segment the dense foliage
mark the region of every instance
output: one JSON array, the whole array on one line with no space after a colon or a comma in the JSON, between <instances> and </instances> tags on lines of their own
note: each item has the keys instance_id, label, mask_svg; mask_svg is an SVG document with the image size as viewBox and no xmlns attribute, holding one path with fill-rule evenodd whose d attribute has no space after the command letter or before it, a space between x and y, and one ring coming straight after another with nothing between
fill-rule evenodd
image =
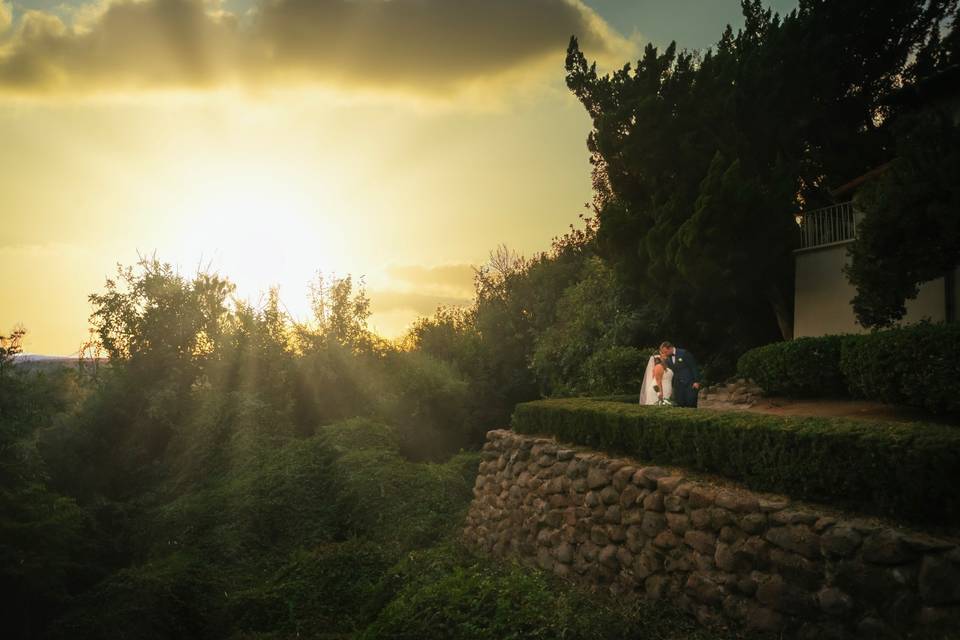
<instances>
[{"instance_id":1,"label":"dense foliage","mask_svg":"<svg viewBox=\"0 0 960 640\"><path fill-rule=\"evenodd\" d=\"M370 300L353 279L316 280L311 292L312 320L294 323L273 290L256 304L233 299L234 285L214 272L185 276L153 257L123 269L90 299L95 343L110 359L70 369L35 370L14 360L25 334L20 329L0 338L0 583L5 596L5 633L21 638L565 637L713 637L670 609L621 606L573 589L541 574L476 558L450 541L469 498L477 460L471 453L487 429L506 426L516 404L547 396L635 393L651 346L670 338L700 355L709 379L727 375L743 350L789 333L795 210L822 204L827 183L851 177L887 158L893 148L886 99L897 82L917 82L954 40L936 40L949 0L896 2L807 0L783 19L747 0L743 31L726 30L715 48L703 54L648 47L637 65L600 78L572 40L567 61L567 82L594 122L588 145L594 162L595 216L529 259L500 248L476 273L474 302L467 308L443 308L416 323L400 346L369 331ZM868 426L857 423L643 409L619 403L571 400L520 405L513 417L515 428L737 477L756 487L855 504L879 513L958 522L956 439L952 432L926 425ZM940 270L954 250L953 219L936 217L955 203L949 149L931 148L950 162L929 172L926 142L943 134L934 121L905 122L889 184L909 186L895 206L922 206L924 224L902 232L916 248L927 231L942 236L924 256L914 253L894 293L878 302L876 284L899 266L878 261L874 273L861 267L890 243L885 220L897 217L880 186L852 268L862 276L863 308L882 320L914 279ZM955 412L950 385L958 376L956 330L927 327L916 334L891 333L842 341L839 363L848 387L863 395ZM795 394L835 388L836 345L831 338L744 356L758 377Z\"/></svg>"},{"instance_id":2,"label":"dense foliage","mask_svg":"<svg viewBox=\"0 0 960 640\"><path fill-rule=\"evenodd\" d=\"M464 404L466 423L479 434L494 426L505 426L516 403L547 396L617 393L637 389L646 359L653 351L636 346L661 342L659 319L643 315L625 301L623 291L608 266L595 255L595 232L590 221L584 230L575 230L554 241L551 250L526 259L502 247L476 272L474 302L468 309L440 308L433 316L417 320L407 337L411 349L447 364L468 381L470 393Z\"/></svg>"},{"instance_id":3,"label":"dense foliage","mask_svg":"<svg viewBox=\"0 0 960 640\"><path fill-rule=\"evenodd\" d=\"M911 111L891 105L891 97L941 69L955 45L955 0L912 0L900 3L801 1L798 9L782 17L752 0L743 3L745 26L737 32L727 28L715 47L703 53L648 46L637 64L601 76L572 38L566 61L567 85L583 104L594 125L587 142L594 168L594 204L586 228L558 239L550 251L525 259L501 247L477 273L475 302L467 309L444 308L417 323L408 337L413 348L445 363L467 380L470 391L463 418L478 430L505 423L514 404L541 396L602 395L634 390L649 346L668 339L697 353L708 380L721 380L734 372L737 358L751 348L791 335L796 213L833 202L828 190L890 160L898 150L895 124L906 128ZM916 261L916 268L949 254L954 234L943 233L954 218L912 228L910 237L929 235L928 241L912 243L916 251L929 244L945 248ZM927 181L914 181L911 194L939 199ZM891 254L898 248L885 241L869 251ZM951 175L947 165L930 175Z\"/></svg>"},{"instance_id":4,"label":"dense foliage","mask_svg":"<svg viewBox=\"0 0 960 640\"><path fill-rule=\"evenodd\" d=\"M935 413L960 414L960 398L957 394L956 380L960 379L960 324L921 324L860 335L826 336L775 343L754 349L744 354L738 362L738 372L758 383L767 393L791 396L851 396L883 402L917 407Z\"/></svg>"},{"instance_id":5,"label":"dense foliage","mask_svg":"<svg viewBox=\"0 0 960 640\"><path fill-rule=\"evenodd\" d=\"M856 241L848 247L851 258L847 271L850 280L858 289L852 304L858 319L866 327L886 327L903 318L906 312L905 300L916 298L921 284L944 276L960 265L960 172L960 130L953 112L929 109L901 121L897 144L897 157L886 171L857 194L857 206L865 212ZM960 82L960 69L954 68L954 82Z\"/></svg>"},{"instance_id":6,"label":"dense foliage","mask_svg":"<svg viewBox=\"0 0 960 640\"><path fill-rule=\"evenodd\" d=\"M366 640L376 638L436 638L442 640L483 640L555 638L609 639L642 638L705 640L718 637L716 633L704 629L692 619L661 603L639 601L618 603L591 593L563 587L556 577L514 564L498 564L443 547L413 554L393 568L394 585L382 584L393 598L378 618L360 637Z\"/></svg>"},{"instance_id":7,"label":"dense foliage","mask_svg":"<svg viewBox=\"0 0 960 640\"><path fill-rule=\"evenodd\" d=\"M910 83L886 100L892 116L896 156L882 175L868 183L857 195L856 204L865 214L856 241L849 247L850 261L848 277L858 290L853 305L859 321L867 327L887 327L905 316L905 300L915 298L920 284L939 277L956 268L960 254L960 190L956 177L960 171L960 123L957 119L958 106L957 85L960 80L960 3L953 1L950 29L934 30L907 72Z\"/></svg>"},{"instance_id":8,"label":"dense foliage","mask_svg":"<svg viewBox=\"0 0 960 640\"><path fill-rule=\"evenodd\" d=\"M853 396L918 407L933 412L960 415L960 398L957 393L957 381L960 377L960 325L954 324L941 325L921 324L915 326L888 330L844 339L841 359L841 371Z\"/></svg>"},{"instance_id":9,"label":"dense foliage","mask_svg":"<svg viewBox=\"0 0 960 640\"><path fill-rule=\"evenodd\" d=\"M69 411L82 393L73 372L60 370L28 374L8 359L0 370L0 582L6 595L4 629L15 637L30 637L42 631L42 623L63 607L75 591L84 588L105 574L104 562L111 554L111 547L100 526L100 504L84 510L75 498L51 488L46 466L40 458L32 440L35 433ZM7 341L1 360L13 355L19 345Z\"/></svg>"},{"instance_id":10,"label":"dense foliage","mask_svg":"<svg viewBox=\"0 0 960 640\"><path fill-rule=\"evenodd\" d=\"M111 361L45 369L14 360L25 334L19 330L4 339L0 374L0 579L9 607L3 631L14 638L189 638L400 637L414 629L419 637L521 637L620 638L650 630L668 638L689 637L693 620L673 610L618 605L531 570L475 557L454 542L471 496L479 456L457 451L479 442L478 426L524 394L525 352L469 353L460 333L450 347L464 359L442 359L442 330L422 332L425 348L401 349L367 330L368 300L349 278L314 283L312 323L293 323L273 291L257 306L230 298L230 281L206 272L188 278L154 259L147 259L108 282L104 292L91 296L93 326ZM487 288L470 322L490 323L530 317L513 309L520 299ZM544 256L507 272L512 286L537 288L525 278L551 278L564 261ZM480 277L482 287L508 285L487 274ZM469 335L487 349L486 337L471 328ZM579 257L568 268L575 275L584 267ZM553 312L549 299L539 309L545 316ZM510 396L494 392L513 385Z\"/></svg>"},{"instance_id":11,"label":"dense foliage","mask_svg":"<svg viewBox=\"0 0 960 640\"><path fill-rule=\"evenodd\" d=\"M565 289L556 304L556 322L547 328L537 337L531 360L533 372L541 383L541 389L560 395L623 392L638 389L647 358L655 349L639 349L629 344L642 324L638 313L627 304L611 270L595 255L586 261L578 282Z\"/></svg>"},{"instance_id":12,"label":"dense foliage","mask_svg":"<svg viewBox=\"0 0 960 640\"><path fill-rule=\"evenodd\" d=\"M778 492L804 499L830 502L860 511L893 516L899 519L955 525L960 523L960 500L953 488L960 478L960 431L948 426L913 423L873 424L856 420L789 417L734 412L694 411L584 399L542 400L517 406L511 425L520 433L551 435L564 442L585 445L602 450L625 453L650 462L719 474L758 490Z\"/></svg>"},{"instance_id":13,"label":"dense foliage","mask_svg":"<svg viewBox=\"0 0 960 640\"><path fill-rule=\"evenodd\" d=\"M276 637L352 633L369 622L368 602L376 585L405 552L433 544L451 533L469 500L476 464L475 455L461 455L440 466L411 463L400 457L396 435L391 428L363 419L324 427L316 435L261 447L259 455L173 493L168 486L134 521L136 559L80 594L77 601L51 628L52 637L93 638L112 636L118 628L137 638L197 637L217 638L239 633Z\"/></svg>"},{"instance_id":14,"label":"dense foliage","mask_svg":"<svg viewBox=\"0 0 960 640\"><path fill-rule=\"evenodd\" d=\"M817 338L805 337L758 347L744 353L738 360L737 369L739 375L752 379L768 394L792 397L826 397L847 395L847 384L841 372L841 346L845 336L826 336Z\"/></svg>"},{"instance_id":15,"label":"dense foliage","mask_svg":"<svg viewBox=\"0 0 960 640\"><path fill-rule=\"evenodd\" d=\"M744 27L735 33L728 28L714 48L704 53L679 50L674 42L662 50L649 44L638 62L601 77L572 39L566 60L567 85L582 103L594 123L588 141L594 172L598 248L627 287L628 298L635 307L655 310L674 340L729 366L747 348L792 335L793 250L797 240L795 213L830 203L829 189L889 160L893 150L886 99L902 82L916 77L911 61L918 52L938 50L934 35L939 33L954 0L913 0L883 4L867 0L801 0L797 9L782 17L774 14L757 0L743 1Z\"/></svg>"}]
</instances>

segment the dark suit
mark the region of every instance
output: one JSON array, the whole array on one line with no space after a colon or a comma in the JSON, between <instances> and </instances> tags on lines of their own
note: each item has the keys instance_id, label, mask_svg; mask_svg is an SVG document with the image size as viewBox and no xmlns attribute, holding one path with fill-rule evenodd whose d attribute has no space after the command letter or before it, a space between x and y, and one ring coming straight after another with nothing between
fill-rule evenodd
<instances>
[{"instance_id":1,"label":"dark suit","mask_svg":"<svg viewBox=\"0 0 960 640\"><path fill-rule=\"evenodd\" d=\"M683 349L676 348L675 353L667 358L667 365L673 372L673 397L675 406L696 408L698 404L698 390L693 388L693 384L699 382L699 369L693 354Z\"/></svg>"}]
</instances>

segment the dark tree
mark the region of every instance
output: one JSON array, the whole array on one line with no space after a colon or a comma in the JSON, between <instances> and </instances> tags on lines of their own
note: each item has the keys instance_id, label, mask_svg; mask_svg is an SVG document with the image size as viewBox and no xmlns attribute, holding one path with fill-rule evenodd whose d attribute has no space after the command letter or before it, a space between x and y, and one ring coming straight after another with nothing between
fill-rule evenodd
<instances>
[{"instance_id":1,"label":"dark tree","mask_svg":"<svg viewBox=\"0 0 960 640\"><path fill-rule=\"evenodd\" d=\"M17 327L7 336L0 335L0 378L4 377L13 365L16 356L22 352L22 339L27 331L21 327Z\"/></svg>"},{"instance_id":2,"label":"dark tree","mask_svg":"<svg viewBox=\"0 0 960 640\"><path fill-rule=\"evenodd\" d=\"M895 157L886 170L857 194L858 208L866 214L859 227L857 240L849 247L850 263L845 273L858 292L852 302L859 322L866 327L887 327L902 319L906 312L905 301L917 297L920 284L947 275L948 286L960 258L960 187L956 178L960 173L960 90L960 3L954 2L945 29L933 29L904 76L908 83L887 99L888 115L896 137Z\"/></svg>"},{"instance_id":3,"label":"dark tree","mask_svg":"<svg viewBox=\"0 0 960 640\"><path fill-rule=\"evenodd\" d=\"M905 302L918 296L920 284L950 274L960 262L960 148L960 129L949 114L935 109L928 109L901 121L902 132L898 139L897 156L888 170L858 194L858 207L866 213L858 229L858 238L849 248L851 261L846 274L858 291L852 303L859 322L866 327L886 327L902 319L906 312Z\"/></svg>"},{"instance_id":4,"label":"dark tree","mask_svg":"<svg viewBox=\"0 0 960 640\"><path fill-rule=\"evenodd\" d=\"M615 73L600 77L572 38L566 62L567 83L594 121L588 141L594 172L599 250L610 260L637 304L657 304L676 340L716 353L792 335L793 248L796 242L795 213L828 202L827 186L863 173L888 158L892 139L884 121L884 100L907 70L910 56L923 48L952 3L944 0L877 3L864 0L803 0L798 9L781 18L755 0L744 1L745 28L735 33L728 27L715 48L702 54L679 51L674 43L661 52L649 44L634 69L628 64Z\"/></svg>"}]
</instances>

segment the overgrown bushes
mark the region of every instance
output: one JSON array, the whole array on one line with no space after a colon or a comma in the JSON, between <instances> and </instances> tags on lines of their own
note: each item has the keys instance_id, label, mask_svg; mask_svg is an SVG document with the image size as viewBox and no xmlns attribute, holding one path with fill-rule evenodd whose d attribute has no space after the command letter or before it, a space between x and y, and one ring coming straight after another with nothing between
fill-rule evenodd
<instances>
[{"instance_id":1,"label":"overgrown bushes","mask_svg":"<svg viewBox=\"0 0 960 640\"><path fill-rule=\"evenodd\" d=\"M594 390L594 393L626 393L639 390L647 361L655 349L642 349L624 346L615 346L603 349L592 354L584 361L582 369L587 389Z\"/></svg>"},{"instance_id":2,"label":"overgrown bushes","mask_svg":"<svg viewBox=\"0 0 960 640\"><path fill-rule=\"evenodd\" d=\"M513 565L476 557L452 545L414 554L395 568L401 587L396 593L390 593L388 603L374 623L359 636L364 640L384 638L490 639L511 638L548 638L608 639L628 637L632 629L631 620L611 602L594 595L574 591L568 587L557 590L552 576Z\"/></svg>"},{"instance_id":3,"label":"overgrown bushes","mask_svg":"<svg viewBox=\"0 0 960 640\"><path fill-rule=\"evenodd\" d=\"M734 637L734 633L708 630L668 603L629 599L613 599L588 591L550 574L473 553L458 544L448 543L409 553L381 582L372 600L384 603L374 622L357 636L361 640L413 638L488 640L564 638L570 640L597 640L627 638L657 638L661 640L714 640Z\"/></svg>"},{"instance_id":4,"label":"overgrown bushes","mask_svg":"<svg viewBox=\"0 0 960 640\"><path fill-rule=\"evenodd\" d=\"M937 413L960 413L960 324L924 324L861 335L827 336L816 338L802 338L787 342L770 344L747 352L738 360L739 375L751 378L768 393L792 396L824 396L845 395L918 407Z\"/></svg>"},{"instance_id":5,"label":"overgrown bushes","mask_svg":"<svg viewBox=\"0 0 960 640\"><path fill-rule=\"evenodd\" d=\"M441 464L412 463L399 455L400 437L391 426L360 418L320 427L314 437L262 442L260 456L243 458L242 464L224 466L204 479L162 487L133 523L136 540L135 558L72 601L42 637L81 639L120 636L143 638L255 638L348 636L367 625L378 612L371 602L374 587L388 576L390 568L411 551L435 545L458 529L470 501L479 458L476 453L462 453ZM242 423L237 428L254 428Z\"/></svg>"},{"instance_id":6,"label":"overgrown bushes","mask_svg":"<svg viewBox=\"0 0 960 640\"><path fill-rule=\"evenodd\" d=\"M872 423L840 419L786 417L730 412L695 411L647 407L587 399L563 399L525 403L517 407L511 424L519 433L552 435L563 441L631 455L648 461L719 474L742 482L755 490L780 492L799 498L830 502L853 509L910 520L960 524L960 498L954 489L960 481L960 431L947 426L916 423Z\"/></svg>"},{"instance_id":7,"label":"overgrown bushes","mask_svg":"<svg viewBox=\"0 0 960 640\"><path fill-rule=\"evenodd\" d=\"M401 438L394 428L365 418L321 427L315 436L266 445L262 456L219 472L180 495L159 494L137 521L138 558L80 594L41 636L57 640L113 637L272 640L291 638L472 638L478 640L509 638L562 638L589 640L655 636L664 640L733 638L697 627L696 619L665 603L632 604L592 594L548 574L472 553L456 541L470 499L479 461L477 453L462 453L440 464L410 462L400 455Z\"/></svg>"}]
</instances>

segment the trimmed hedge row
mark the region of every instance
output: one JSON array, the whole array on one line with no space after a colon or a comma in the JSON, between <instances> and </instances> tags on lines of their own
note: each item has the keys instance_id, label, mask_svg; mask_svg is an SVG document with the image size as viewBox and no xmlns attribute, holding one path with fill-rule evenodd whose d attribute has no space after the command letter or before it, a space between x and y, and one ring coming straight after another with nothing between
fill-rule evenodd
<instances>
[{"instance_id":1,"label":"trimmed hedge row","mask_svg":"<svg viewBox=\"0 0 960 640\"><path fill-rule=\"evenodd\" d=\"M923 408L936 413L960 413L960 323L946 324L923 324L844 339L840 365L850 393L854 396Z\"/></svg>"},{"instance_id":2,"label":"trimmed hedge row","mask_svg":"<svg viewBox=\"0 0 960 640\"><path fill-rule=\"evenodd\" d=\"M776 343L756 348L742 355L737 364L738 373L753 380L766 392L771 394L801 397L812 396L830 396L845 395L847 391L846 382L841 372L841 352L844 336L833 335L820 338L799 338L786 342Z\"/></svg>"},{"instance_id":3,"label":"trimmed hedge row","mask_svg":"<svg viewBox=\"0 0 960 640\"><path fill-rule=\"evenodd\" d=\"M763 346L745 353L738 362L738 374L753 379L766 393L790 396L827 396L846 395L922 408L935 413L960 413L960 324L921 324L862 335L827 336L816 338L804 338Z\"/></svg>"},{"instance_id":4,"label":"trimmed hedge row","mask_svg":"<svg viewBox=\"0 0 960 640\"><path fill-rule=\"evenodd\" d=\"M636 457L642 460L723 475L760 491L770 491L909 521L957 525L960 520L960 430L948 426L917 423L874 423L840 419L788 417L743 413L651 407L581 398L537 401L517 405L511 427L519 433L555 436L558 440Z\"/></svg>"}]
</instances>

